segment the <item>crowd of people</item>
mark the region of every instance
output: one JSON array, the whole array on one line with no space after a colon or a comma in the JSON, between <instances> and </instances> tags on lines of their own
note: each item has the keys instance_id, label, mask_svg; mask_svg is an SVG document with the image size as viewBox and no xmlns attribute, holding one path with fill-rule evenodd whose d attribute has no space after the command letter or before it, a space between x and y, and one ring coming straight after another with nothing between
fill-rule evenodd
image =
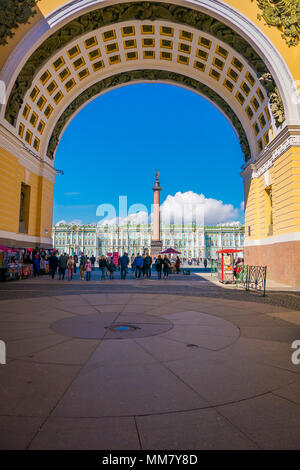
<instances>
[{"instance_id":1,"label":"crowd of people","mask_svg":"<svg viewBox=\"0 0 300 470\"><path fill-rule=\"evenodd\" d=\"M157 273L158 279L162 279L162 274L164 279L168 279L172 264L170 259L165 255L163 258L160 254L155 260L148 254L141 255L139 254L130 258L126 252L116 262L112 257L103 255L99 257L98 264L101 275L101 280L109 279L113 281L115 272L120 270L121 280L125 280L130 268L136 279L146 278L151 279L153 268ZM81 280L91 280L91 274L95 267L96 259L94 256L88 257L82 252L80 256L76 255L72 256L65 253L59 255L54 251L47 260L49 267L49 273L53 280L57 272L59 280L64 280L67 274L68 280L72 280L74 275L77 271L77 264L78 266ZM178 256L174 264L176 274L180 273L181 261ZM40 275L41 273L38 267L38 256L34 260L36 275Z\"/></svg>"}]
</instances>

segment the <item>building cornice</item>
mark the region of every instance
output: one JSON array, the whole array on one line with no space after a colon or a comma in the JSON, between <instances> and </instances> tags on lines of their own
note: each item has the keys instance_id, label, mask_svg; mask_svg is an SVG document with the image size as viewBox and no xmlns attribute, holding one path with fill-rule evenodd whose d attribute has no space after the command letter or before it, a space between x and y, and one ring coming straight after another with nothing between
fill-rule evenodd
<instances>
[{"instance_id":1,"label":"building cornice","mask_svg":"<svg viewBox=\"0 0 300 470\"><path fill-rule=\"evenodd\" d=\"M291 125L289 126L285 126L281 132L275 137L259 156L258 159L245 167L241 174L246 182L250 179L258 178L271 168L276 160L281 156L288 150L294 147L300 147L300 125Z\"/></svg>"},{"instance_id":2,"label":"building cornice","mask_svg":"<svg viewBox=\"0 0 300 470\"><path fill-rule=\"evenodd\" d=\"M26 147L23 142L22 142L4 126L0 124L0 147L2 148L10 154L15 158L17 158L19 162L23 167L39 176L42 176L50 180L54 185L57 172L52 165L45 161L31 150Z\"/></svg>"}]
</instances>

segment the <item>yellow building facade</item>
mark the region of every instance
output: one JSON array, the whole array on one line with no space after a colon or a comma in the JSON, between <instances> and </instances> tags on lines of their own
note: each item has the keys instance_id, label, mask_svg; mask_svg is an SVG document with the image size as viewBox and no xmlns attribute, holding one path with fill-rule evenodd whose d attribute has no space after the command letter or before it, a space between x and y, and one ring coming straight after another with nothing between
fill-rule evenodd
<instances>
[{"instance_id":1,"label":"yellow building facade","mask_svg":"<svg viewBox=\"0 0 300 470\"><path fill-rule=\"evenodd\" d=\"M153 1L41 0L37 2L26 0L21 11L9 8L10 16L0 35L0 171L0 244L12 246L51 246L53 195L56 174L55 154L60 138L72 118L90 101L111 89L135 83L150 83L154 81L173 84L192 90L212 102L231 123L240 141L245 160L242 171L245 187L245 255L247 264L268 265L268 277L279 282L300 286L300 95L300 3L293 0L205 0ZM222 142L215 142L217 152L222 146Z\"/></svg>"}]
</instances>

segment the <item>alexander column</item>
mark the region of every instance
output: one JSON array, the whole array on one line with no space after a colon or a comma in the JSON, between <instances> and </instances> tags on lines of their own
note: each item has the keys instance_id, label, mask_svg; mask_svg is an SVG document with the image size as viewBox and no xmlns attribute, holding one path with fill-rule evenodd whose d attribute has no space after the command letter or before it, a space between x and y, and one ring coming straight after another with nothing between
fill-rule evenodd
<instances>
[{"instance_id":1,"label":"alexander column","mask_svg":"<svg viewBox=\"0 0 300 470\"><path fill-rule=\"evenodd\" d=\"M160 192L162 189L160 186L159 178L160 174L159 172L156 172L156 178L155 183L153 188L154 194L154 200L153 223L153 230L151 244L151 256L157 257L162 250L162 243L160 239Z\"/></svg>"}]
</instances>

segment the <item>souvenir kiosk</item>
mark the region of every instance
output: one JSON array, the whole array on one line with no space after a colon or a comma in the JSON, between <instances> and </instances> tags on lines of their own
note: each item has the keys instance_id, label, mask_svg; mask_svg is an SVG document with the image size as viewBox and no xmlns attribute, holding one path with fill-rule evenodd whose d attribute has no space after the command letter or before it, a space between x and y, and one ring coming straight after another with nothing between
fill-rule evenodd
<instances>
[{"instance_id":1,"label":"souvenir kiosk","mask_svg":"<svg viewBox=\"0 0 300 470\"><path fill-rule=\"evenodd\" d=\"M235 283L234 268L235 258L234 254L243 252L241 251L243 250L226 249L217 251L218 257L218 280L223 283Z\"/></svg>"}]
</instances>

